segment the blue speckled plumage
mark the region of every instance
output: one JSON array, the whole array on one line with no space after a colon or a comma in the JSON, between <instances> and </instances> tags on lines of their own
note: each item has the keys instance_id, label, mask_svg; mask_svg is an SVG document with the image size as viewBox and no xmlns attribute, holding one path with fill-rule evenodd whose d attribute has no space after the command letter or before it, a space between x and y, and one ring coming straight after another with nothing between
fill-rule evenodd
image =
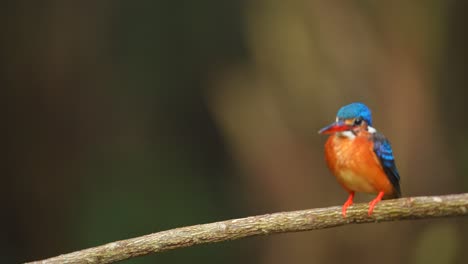
<instances>
[{"instance_id":1,"label":"blue speckled plumage","mask_svg":"<svg viewBox=\"0 0 468 264\"><path fill-rule=\"evenodd\" d=\"M374 144L374 151L379 159L382 166L388 178L394 187L396 192L395 194L396 198L401 196L401 192L399 183L400 179L399 173L396 166L394 158L392 149L389 141L385 137L385 136L377 132L373 135L372 140Z\"/></svg>"},{"instance_id":2,"label":"blue speckled plumage","mask_svg":"<svg viewBox=\"0 0 468 264\"><path fill-rule=\"evenodd\" d=\"M364 120L366 121L369 126L372 126L372 117L370 109L365 105L357 102L358 103L353 103L345 106L338 110L337 117L341 119L348 119L360 117Z\"/></svg>"}]
</instances>

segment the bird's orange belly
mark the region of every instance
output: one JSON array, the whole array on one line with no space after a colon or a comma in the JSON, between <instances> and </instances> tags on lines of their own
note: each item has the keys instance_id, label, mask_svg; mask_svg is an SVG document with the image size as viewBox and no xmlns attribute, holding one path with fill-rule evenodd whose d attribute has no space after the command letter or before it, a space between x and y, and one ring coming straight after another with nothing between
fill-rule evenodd
<instances>
[{"instance_id":1,"label":"bird's orange belly","mask_svg":"<svg viewBox=\"0 0 468 264\"><path fill-rule=\"evenodd\" d=\"M367 193L374 193L378 192L369 179L360 174L356 173L351 170L347 169L337 171L336 174L337 179L340 183L342 185L347 189L351 190L351 191Z\"/></svg>"},{"instance_id":2,"label":"bird's orange belly","mask_svg":"<svg viewBox=\"0 0 468 264\"><path fill-rule=\"evenodd\" d=\"M377 193L382 191L388 195L393 194L393 188L384 171L373 151L373 147L367 139L358 137L352 141L331 137L326 145L326 158L328 166L342 186L349 191L368 193Z\"/></svg>"}]
</instances>

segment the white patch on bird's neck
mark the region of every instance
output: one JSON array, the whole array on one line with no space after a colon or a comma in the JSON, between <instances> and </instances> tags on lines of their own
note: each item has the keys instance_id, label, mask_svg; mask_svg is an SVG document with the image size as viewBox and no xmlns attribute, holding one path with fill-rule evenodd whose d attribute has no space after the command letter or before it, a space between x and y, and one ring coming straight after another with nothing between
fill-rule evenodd
<instances>
[{"instance_id":1,"label":"white patch on bird's neck","mask_svg":"<svg viewBox=\"0 0 468 264\"><path fill-rule=\"evenodd\" d=\"M343 132L338 132L337 135L341 137L345 137L352 140L353 139L357 136L351 131L341 131Z\"/></svg>"},{"instance_id":2,"label":"white patch on bird's neck","mask_svg":"<svg viewBox=\"0 0 468 264\"><path fill-rule=\"evenodd\" d=\"M369 133L375 133L378 131L376 129L370 126L368 126L367 129Z\"/></svg>"}]
</instances>

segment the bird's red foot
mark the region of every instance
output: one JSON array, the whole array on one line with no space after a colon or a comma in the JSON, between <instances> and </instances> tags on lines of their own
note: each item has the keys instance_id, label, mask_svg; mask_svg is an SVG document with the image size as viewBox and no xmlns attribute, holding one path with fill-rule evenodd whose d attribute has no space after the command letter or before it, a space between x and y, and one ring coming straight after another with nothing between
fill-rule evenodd
<instances>
[{"instance_id":1,"label":"bird's red foot","mask_svg":"<svg viewBox=\"0 0 468 264\"><path fill-rule=\"evenodd\" d=\"M346 218L346 214L347 208L353 204L354 192L350 192L350 194L347 200L344 204L342 208L342 214L344 218Z\"/></svg>"},{"instance_id":2,"label":"bird's red foot","mask_svg":"<svg viewBox=\"0 0 468 264\"><path fill-rule=\"evenodd\" d=\"M369 204L368 216L372 216L371 215L376 204L381 201L383 196L384 196L384 193L385 192L381 191L374 200L372 200Z\"/></svg>"}]
</instances>

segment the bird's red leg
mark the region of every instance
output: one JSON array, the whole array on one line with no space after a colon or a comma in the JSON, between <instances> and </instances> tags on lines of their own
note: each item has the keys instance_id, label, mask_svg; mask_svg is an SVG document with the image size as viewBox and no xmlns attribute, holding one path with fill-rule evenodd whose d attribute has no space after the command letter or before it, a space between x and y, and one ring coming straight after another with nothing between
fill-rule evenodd
<instances>
[{"instance_id":1,"label":"bird's red leg","mask_svg":"<svg viewBox=\"0 0 468 264\"><path fill-rule=\"evenodd\" d=\"M369 207L368 214L370 217L376 204L381 201L383 196L384 196L384 192L382 191L380 192L379 193L376 198L369 203Z\"/></svg>"},{"instance_id":2,"label":"bird's red leg","mask_svg":"<svg viewBox=\"0 0 468 264\"><path fill-rule=\"evenodd\" d=\"M353 204L353 202L354 194L355 194L352 190L349 194L349 196L347 200L344 204L342 208L342 213L343 217L346 217L346 212L347 208Z\"/></svg>"}]
</instances>

